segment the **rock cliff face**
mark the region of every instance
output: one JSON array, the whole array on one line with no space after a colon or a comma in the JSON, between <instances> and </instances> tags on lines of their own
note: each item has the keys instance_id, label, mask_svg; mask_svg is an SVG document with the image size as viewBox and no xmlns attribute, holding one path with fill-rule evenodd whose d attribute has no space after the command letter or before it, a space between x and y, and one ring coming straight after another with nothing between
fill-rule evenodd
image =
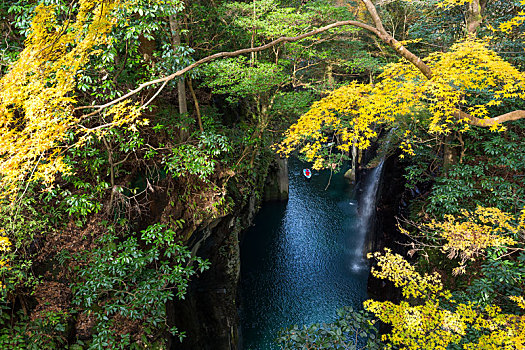
<instances>
[{"instance_id":1,"label":"rock cliff face","mask_svg":"<svg viewBox=\"0 0 525 350\"><path fill-rule=\"evenodd\" d=\"M277 157L274 161L270 166L269 173L266 179L264 190L264 201L272 201L276 200L281 201L288 199L289 189L288 166L288 159L284 159Z\"/></svg>"},{"instance_id":2,"label":"rock cliff face","mask_svg":"<svg viewBox=\"0 0 525 350\"><path fill-rule=\"evenodd\" d=\"M261 201L261 196L256 193L262 191L266 200L284 200L288 198L288 172L287 161L278 159L270 165L267 172L266 181L260 181L264 189L254 189L251 196L247 199L235 198L235 189L231 189L232 197L235 206L230 214L217 219L201 228L192 235L188 243L196 255L206 259L210 262L210 268L191 281L185 299L180 301L174 301L167 305L170 325L176 325L179 330L186 333L186 337L182 343L177 339L172 339L170 348L179 350L233 350L238 349L238 329L239 325L238 306L238 286L240 274L240 253L239 240L241 232L250 225Z\"/></svg>"},{"instance_id":3,"label":"rock cliff face","mask_svg":"<svg viewBox=\"0 0 525 350\"><path fill-rule=\"evenodd\" d=\"M254 200L250 199L249 204L244 207L239 214L226 216L215 221L195 235L195 245L198 245L197 255L205 258L211 263L210 268L195 279L191 283L185 300L175 302L168 306L172 311L170 319L181 331L185 331L187 336L182 343L174 340L171 349L204 349L216 350L236 349L238 320L237 309L237 287L240 270L240 265L238 236L242 228L249 223L256 207L252 204Z\"/></svg>"}]
</instances>

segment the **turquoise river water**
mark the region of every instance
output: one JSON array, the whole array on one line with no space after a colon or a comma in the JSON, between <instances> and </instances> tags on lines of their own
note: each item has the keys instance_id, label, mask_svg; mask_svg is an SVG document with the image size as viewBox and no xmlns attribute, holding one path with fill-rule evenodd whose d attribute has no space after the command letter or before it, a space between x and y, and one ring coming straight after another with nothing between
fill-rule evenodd
<instances>
[{"instance_id":1,"label":"turquoise river water","mask_svg":"<svg viewBox=\"0 0 525 350\"><path fill-rule=\"evenodd\" d=\"M255 219L254 224L244 235L241 244L241 327L243 350L258 350L279 349L274 340L278 335L280 329L295 324L299 325L330 321L334 319L338 308L349 306L360 309L366 297L368 267L363 258L363 237L357 218L357 203L353 197L354 188L343 178L342 173L333 175L329 188L325 191L330 175L329 171L316 172L308 182L301 172L306 165L294 159L289 160L290 189L288 202L272 202L264 204Z\"/></svg>"}]
</instances>

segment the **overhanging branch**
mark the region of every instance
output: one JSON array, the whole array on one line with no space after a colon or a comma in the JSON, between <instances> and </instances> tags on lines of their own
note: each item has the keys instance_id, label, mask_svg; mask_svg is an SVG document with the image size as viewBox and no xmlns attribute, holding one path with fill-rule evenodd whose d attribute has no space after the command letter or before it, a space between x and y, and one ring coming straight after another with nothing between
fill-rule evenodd
<instances>
[{"instance_id":1,"label":"overhanging branch","mask_svg":"<svg viewBox=\"0 0 525 350\"><path fill-rule=\"evenodd\" d=\"M372 26L356 21L349 20L347 21L340 21L333 23L294 37L281 37L267 44L252 48L247 48L229 52L222 52L211 55L201 59L182 69L165 77L149 81L139 85L137 88L114 100L102 105L84 106L75 109L81 109L92 108L97 109L93 112L85 115L82 117L88 117L98 113L104 109L112 106L122 101L135 95L145 88L160 83L166 83L182 75L191 70L208 62L221 58L230 57L234 57L249 53L262 51L275 46L281 43L294 42L316 35L334 28L345 26L355 26L370 31L379 36L380 32Z\"/></svg>"}]
</instances>

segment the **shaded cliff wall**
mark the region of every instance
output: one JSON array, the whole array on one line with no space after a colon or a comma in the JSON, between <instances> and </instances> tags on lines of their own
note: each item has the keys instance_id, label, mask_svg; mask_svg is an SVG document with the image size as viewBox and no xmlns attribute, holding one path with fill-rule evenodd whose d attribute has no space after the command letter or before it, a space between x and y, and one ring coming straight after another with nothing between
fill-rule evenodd
<instances>
[{"instance_id":1,"label":"shaded cliff wall","mask_svg":"<svg viewBox=\"0 0 525 350\"><path fill-rule=\"evenodd\" d=\"M171 320L182 331L186 332L186 337L182 343L174 340L171 349L218 349L236 349L238 320L237 309L237 286L240 272L238 234L251 221L251 217L255 211L254 199L250 199L249 204L242 208L241 212L218 219L197 234L195 238L198 242L197 255L206 258L211 264L210 269L191 281L185 300L173 302L168 308L172 311Z\"/></svg>"},{"instance_id":2,"label":"shaded cliff wall","mask_svg":"<svg viewBox=\"0 0 525 350\"><path fill-rule=\"evenodd\" d=\"M288 164L288 159L276 157L274 161L270 165L268 175L266 178L264 189L264 200L267 201L275 201L273 200L282 201L288 199L289 191Z\"/></svg>"},{"instance_id":3,"label":"shaded cliff wall","mask_svg":"<svg viewBox=\"0 0 525 350\"><path fill-rule=\"evenodd\" d=\"M238 306L238 286L240 275L240 254L239 237L242 231L252 224L253 218L261 203L263 192L265 200L284 200L288 198L288 172L287 161L277 159L259 169L259 177L249 197L244 199L234 183L227 189L235 205L230 214L217 219L201 228L193 234L188 243L197 255L208 260L210 264L210 268L191 281L185 299L171 302L167 306L170 325L176 325L179 330L185 332L186 336L182 343L177 339L171 339L170 349L185 350L233 350L238 349L238 329L239 325Z\"/></svg>"}]
</instances>

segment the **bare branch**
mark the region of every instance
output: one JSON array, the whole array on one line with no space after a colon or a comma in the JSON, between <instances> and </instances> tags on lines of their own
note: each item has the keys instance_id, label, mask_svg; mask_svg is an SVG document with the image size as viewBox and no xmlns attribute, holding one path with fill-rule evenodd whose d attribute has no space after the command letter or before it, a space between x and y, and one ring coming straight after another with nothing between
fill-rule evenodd
<instances>
[{"instance_id":1,"label":"bare branch","mask_svg":"<svg viewBox=\"0 0 525 350\"><path fill-rule=\"evenodd\" d=\"M365 5L369 14L371 16L377 30L383 33L387 33L378 14L375 6L372 2L371 0L361 0Z\"/></svg>"},{"instance_id":2,"label":"bare branch","mask_svg":"<svg viewBox=\"0 0 525 350\"><path fill-rule=\"evenodd\" d=\"M145 104L141 106L141 109L145 109L158 95L163 89L167 83L167 81L165 81L157 91Z\"/></svg>"},{"instance_id":3,"label":"bare branch","mask_svg":"<svg viewBox=\"0 0 525 350\"><path fill-rule=\"evenodd\" d=\"M432 73L430 69L422 60L407 49L391 35L386 31L379 16L375 7L371 0L361 0L365 5L367 9L369 14L374 22L378 33L374 32L383 42L392 48L402 57L406 59L422 72L425 77L430 80L432 77Z\"/></svg>"}]
</instances>

